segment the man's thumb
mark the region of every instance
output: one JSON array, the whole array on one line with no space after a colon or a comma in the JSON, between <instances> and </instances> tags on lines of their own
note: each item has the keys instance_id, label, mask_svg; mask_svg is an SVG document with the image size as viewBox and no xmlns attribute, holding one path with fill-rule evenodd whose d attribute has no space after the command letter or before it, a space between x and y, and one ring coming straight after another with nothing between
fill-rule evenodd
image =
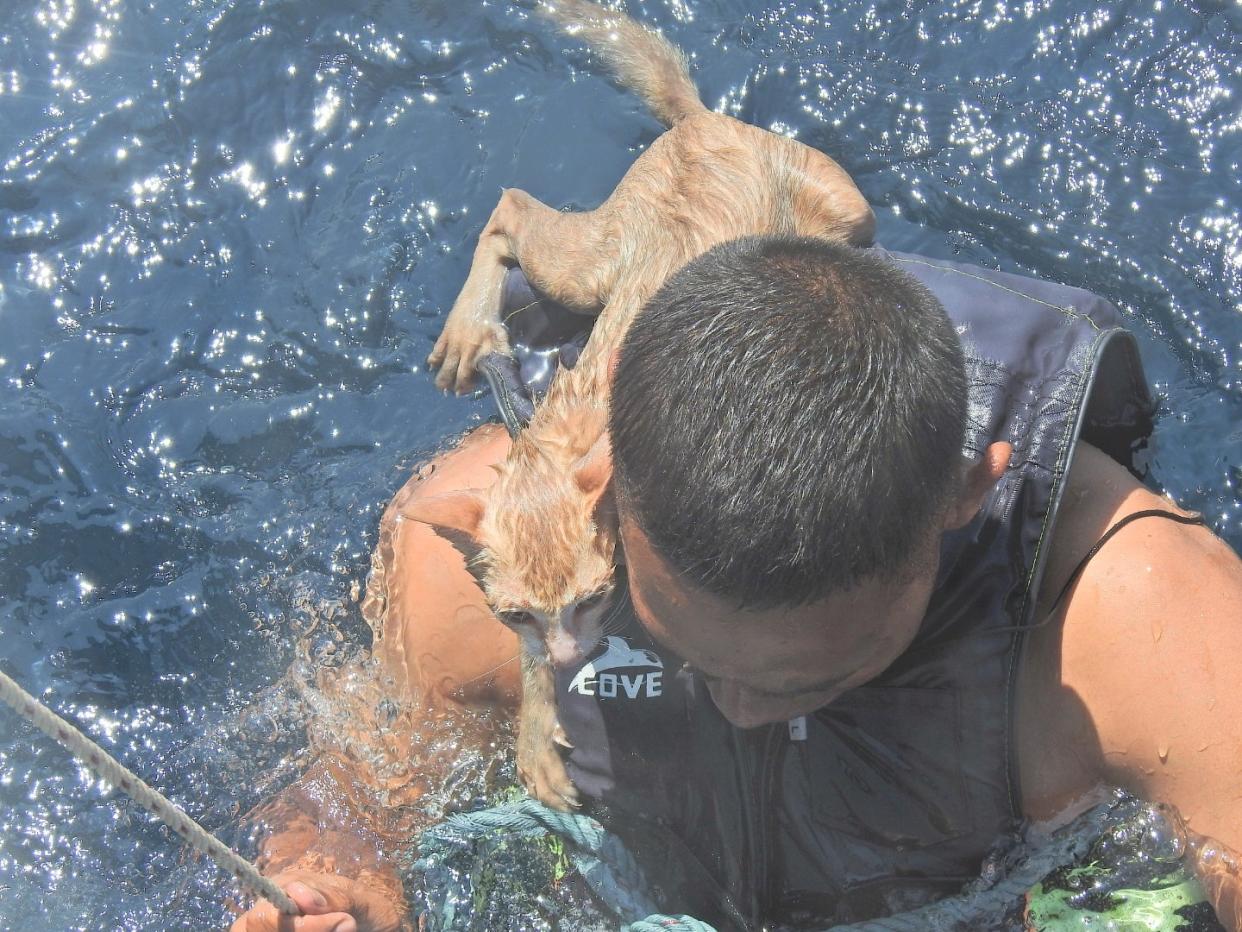
<instances>
[{"instance_id":1,"label":"man's thumb","mask_svg":"<svg viewBox=\"0 0 1242 932\"><path fill-rule=\"evenodd\" d=\"M326 897L320 892L299 881L294 881L285 886L285 891L305 915L317 915L329 911L329 905Z\"/></svg>"},{"instance_id":2,"label":"man's thumb","mask_svg":"<svg viewBox=\"0 0 1242 932\"><path fill-rule=\"evenodd\" d=\"M339 913L349 904L341 903L330 903L328 897L322 892L301 881L293 881L284 886L285 891L300 909L304 917L323 917L318 919L307 919L295 920L292 928L309 932L357 932L357 921L351 916Z\"/></svg>"}]
</instances>

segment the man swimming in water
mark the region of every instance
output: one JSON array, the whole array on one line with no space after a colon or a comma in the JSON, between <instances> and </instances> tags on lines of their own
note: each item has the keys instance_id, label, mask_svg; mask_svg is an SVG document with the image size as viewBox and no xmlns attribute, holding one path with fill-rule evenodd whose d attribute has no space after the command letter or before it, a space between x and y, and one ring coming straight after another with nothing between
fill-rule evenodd
<instances>
[{"instance_id":1,"label":"man swimming in water","mask_svg":"<svg viewBox=\"0 0 1242 932\"><path fill-rule=\"evenodd\" d=\"M858 918L952 891L974 875L992 844L1024 817L1041 821L1071 812L1102 783L1173 804L1204 843L1201 875L1226 927L1242 926L1238 879L1225 854L1242 848L1242 562L1192 516L1142 486L1128 469L1132 446L1145 436L1151 405L1132 346L1107 303L1082 292L948 263L798 240L758 239L720 246L675 275L639 316L618 354L610 422L627 586L617 597L632 613L617 637L661 675L660 691L606 694L570 669L557 686L573 779L586 795L671 828L748 922L791 907ZM487 485L509 442L502 429L483 427L442 458L430 478L407 485L390 506L381 545L392 588L383 647L424 696L481 701L511 693L513 680L488 673L517 652L512 635L491 616L456 550L425 526L391 522L410 498ZM286 871L280 878L308 914L278 927L301 930L397 929L405 911L392 870L373 863L362 876L337 861L338 872ZM322 851L333 842L278 832L271 845ZM269 907L240 918L235 930L277 928ZM332 800L349 825L349 793Z\"/></svg>"}]
</instances>

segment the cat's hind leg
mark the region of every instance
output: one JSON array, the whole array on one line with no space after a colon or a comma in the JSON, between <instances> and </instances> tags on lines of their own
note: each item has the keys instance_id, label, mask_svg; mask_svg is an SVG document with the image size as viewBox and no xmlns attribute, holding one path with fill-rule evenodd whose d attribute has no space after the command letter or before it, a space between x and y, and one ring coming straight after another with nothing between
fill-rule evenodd
<instances>
[{"instance_id":1,"label":"cat's hind leg","mask_svg":"<svg viewBox=\"0 0 1242 932\"><path fill-rule=\"evenodd\" d=\"M790 201L795 232L799 235L813 236L860 247L871 245L874 239L876 221L871 207L848 173L833 159L802 144L781 139L781 144L792 143L789 148L796 149L796 155L791 159L787 182L791 189Z\"/></svg>"}]
</instances>

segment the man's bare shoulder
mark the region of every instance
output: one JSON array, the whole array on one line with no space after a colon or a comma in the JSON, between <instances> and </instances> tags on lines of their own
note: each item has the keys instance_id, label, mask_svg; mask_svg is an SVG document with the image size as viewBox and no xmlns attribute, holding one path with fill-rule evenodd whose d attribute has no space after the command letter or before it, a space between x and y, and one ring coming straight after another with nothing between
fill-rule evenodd
<instances>
[{"instance_id":1,"label":"man's bare shoulder","mask_svg":"<svg viewBox=\"0 0 1242 932\"><path fill-rule=\"evenodd\" d=\"M1075 568L1110 528L1125 517L1140 511L1158 510L1185 517L1192 515L1170 499L1156 494L1138 482L1128 470L1094 447L1080 443L1066 484L1040 598L1041 607L1048 610ZM1177 584L1179 578L1200 576L1210 566L1229 576L1242 572L1242 565L1232 550L1203 525L1190 525L1157 517L1140 519L1121 531L1087 564L1076 588L1086 590L1101 584L1147 586L1158 591Z\"/></svg>"},{"instance_id":2,"label":"man's bare shoulder","mask_svg":"<svg viewBox=\"0 0 1242 932\"><path fill-rule=\"evenodd\" d=\"M1134 521L1116 534L1088 563L1046 625L1032 634L1019 683L1018 736L1025 806L1032 816L1048 817L1099 781L1123 785L1146 798L1173 802L1196 829L1238 849L1242 843L1242 647L1242 564L1232 550L1204 527L1153 517ZM1045 613L1077 565L1109 528L1127 515L1152 508L1186 515L1170 501L1142 487L1128 472L1099 451L1084 445L1077 453L1067 484L1040 602Z\"/></svg>"}]
</instances>

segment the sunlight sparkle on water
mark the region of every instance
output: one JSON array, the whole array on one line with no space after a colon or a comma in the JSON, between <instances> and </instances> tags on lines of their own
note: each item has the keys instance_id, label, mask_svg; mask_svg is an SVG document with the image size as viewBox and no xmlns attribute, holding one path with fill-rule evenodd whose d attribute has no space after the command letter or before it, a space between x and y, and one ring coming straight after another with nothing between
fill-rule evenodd
<instances>
[{"instance_id":1,"label":"sunlight sparkle on water","mask_svg":"<svg viewBox=\"0 0 1242 932\"><path fill-rule=\"evenodd\" d=\"M277 165L284 165L288 160L290 156L293 139L292 133L281 139L276 141L272 147L273 158Z\"/></svg>"},{"instance_id":2,"label":"sunlight sparkle on water","mask_svg":"<svg viewBox=\"0 0 1242 932\"><path fill-rule=\"evenodd\" d=\"M341 106L341 100L338 90L333 86L329 86L322 97L315 105L313 116L313 129L317 132L323 132L333 123Z\"/></svg>"},{"instance_id":3,"label":"sunlight sparkle on water","mask_svg":"<svg viewBox=\"0 0 1242 932\"><path fill-rule=\"evenodd\" d=\"M235 838L256 841L229 813L247 811L305 761L304 700L280 714L301 601L332 597L337 577L360 581L394 466L484 416L486 400L441 401L421 363L466 270L468 247L502 186L528 186L559 208L596 204L657 130L638 102L608 81L601 61L508 4L349 5L327 12L197 0L176 9L119 0L38 0L10 6L0 26L0 96L11 130L0 148L1 242L11 260L0 272L0 409L13 415L0 445L11 505L0 509L0 540L13 561L11 614L0 625L10 663L66 712L95 703L89 725ZM881 215L882 241L920 253L927 242L968 261L1084 286L1120 304L1167 408L1150 474L1242 543L1242 414L1242 123L1230 12L1213 6L1144 2L1124 16L1100 0L1067 9L1048 0L920 5L743 0L729 19L699 0L631 4L685 49L715 109L802 139L844 161ZM40 751L35 739L0 743L0 911L19 928L221 928L220 877L158 843L125 808L97 806L97 786ZM331 741L348 706L326 704L321 732ZM443 741L445 765L458 765L460 749Z\"/></svg>"},{"instance_id":4,"label":"sunlight sparkle on water","mask_svg":"<svg viewBox=\"0 0 1242 932\"><path fill-rule=\"evenodd\" d=\"M243 162L225 176L240 185L247 193L251 199L260 200L267 188L267 182L257 177L253 165L248 162Z\"/></svg>"},{"instance_id":5,"label":"sunlight sparkle on water","mask_svg":"<svg viewBox=\"0 0 1242 932\"><path fill-rule=\"evenodd\" d=\"M35 255L31 255L26 279L34 286L44 290L50 290L56 285L56 271L50 263Z\"/></svg>"}]
</instances>

